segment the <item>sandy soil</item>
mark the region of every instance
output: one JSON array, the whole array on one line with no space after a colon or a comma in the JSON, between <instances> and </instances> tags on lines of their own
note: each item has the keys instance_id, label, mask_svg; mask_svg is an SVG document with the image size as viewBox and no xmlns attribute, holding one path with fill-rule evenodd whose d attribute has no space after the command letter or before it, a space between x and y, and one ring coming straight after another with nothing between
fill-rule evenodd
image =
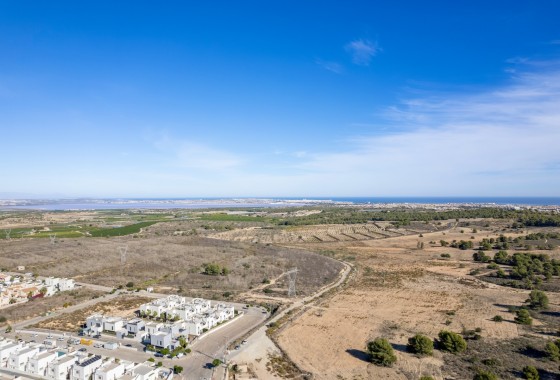
<instances>
[{"instance_id":1,"label":"sandy soil","mask_svg":"<svg viewBox=\"0 0 560 380\"><path fill-rule=\"evenodd\" d=\"M480 281L467 274L471 268L479 264L472 263L472 251L462 251L428 245L430 240L440 239L441 233L424 234L424 238L410 236L346 244L344 249L354 255L360 269L357 279L347 288L317 307L311 307L289 327L282 332L279 338L280 345L303 370L311 372L321 379L360 379L364 378L403 379L417 379L422 375L431 375L441 379L442 353L436 352L433 358L419 359L406 352L406 344L409 337L419 333L435 338L440 330L445 329L460 332L464 329L482 328L482 339L506 339L518 337L520 333L519 325L512 323L513 315L506 310L509 305L521 305L527 298L528 291L502 287ZM392 368L381 368L368 363L364 350L366 342L376 337L386 337L395 348L398 358L397 364ZM445 235L446 240L465 239L465 235L453 230ZM548 294L552 304L557 308L560 298L557 294ZM439 260L439 254L448 251L453 254L449 261ZM504 324L491 321L494 315L501 315L505 320ZM425 241L427 248L420 250L416 249L418 240Z\"/></svg>"}]
</instances>

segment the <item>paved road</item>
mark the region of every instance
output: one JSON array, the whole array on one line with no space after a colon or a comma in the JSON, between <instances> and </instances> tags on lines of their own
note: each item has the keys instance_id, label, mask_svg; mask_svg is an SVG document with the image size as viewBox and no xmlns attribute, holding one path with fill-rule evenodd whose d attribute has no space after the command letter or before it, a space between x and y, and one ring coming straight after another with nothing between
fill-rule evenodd
<instances>
[{"instance_id":1,"label":"paved road","mask_svg":"<svg viewBox=\"0 0 560 380\"><path fill-rule=\"evenodd\" d=\"M112 294L106 294L100 297L93 299L88 300L79 304L68 307L58 311L52 312L49 315L36 317L34 318L14 323L12 327L15 329L21 329L25 327L39 322L47 319L76 311L93 305L100 302L105 302L115 298L121 294L120 291L118 291Z\"/></svg>"},{"instance_id":2,"label":"paved road","mask_svg":"<svg viewBox=\"0 0 560 380\"><path fill-rule=\"evenodd\" d=\"M180 359L155 358L156 362L161 360L164 366L171 368L175 365L183 366L184 370L182 377L186 379L212 379L213 370L209 364L216 358L223 359L224 355L224 350L230 341L237 339L265 320L269 315L260 308L253 307L244 310L244 314L230 322L213 330L207 335L196 341L191 345L192 353ZM153 353L144 352L141 344L133 339L117 340L116 338L103 335L99 340L92 340L102 342L115 341L122 345L116 350L79 345L71 346L75 349L85 348L88 353L98 354L135 362L142 362L154 356ZM60 347L66 347L68 339L72 337L79 338L77 334L36 331L29 329L23 329L26 325L35 323L45 317L41 317L26 321L15 328L11 334L3 334L13 338L16 334L25 341L32 341L41 342L48 336L61 339L56 341ZM125 347L128 343L132 347ZM117 296L112 293L111 297ZM63 312L71 312L66 310Z\"/></svg>"},{"instance_id":3,"label":"paved road","mask_svg":"<svg viewBox=\"0 0 560 380\"><path fill-rule=\"evenodd\" d=\"M184 375L186 379L211 379L213 371L209 365L216 358L223 360L224 356L224 351L229 342L241 337L253 328L264 321L270 315L262 312L261 308L253 307L246 310L244 315L238 318L238 320L229 324L225 325L211 334L196 342L191 346L192 352L186 359L179 360L184 368Z\"/></svg>"},{"instance_id":4,"label":"paved road","mask_svg":"<svg viewBox=\"0 0 560 380\"><path fill-rule=\"evenodd\" d=\"M25 377L24 378L36 380L44 380L44 378L35 376L29 374L11 370L7 368L2 367L1 369L0 367L0 373L8 375L9 376L3 377L6 378L10 378L14 379L18 377L21 378ZM0 378L3 378L1 375Z\"/></svg>"}]
</instances>

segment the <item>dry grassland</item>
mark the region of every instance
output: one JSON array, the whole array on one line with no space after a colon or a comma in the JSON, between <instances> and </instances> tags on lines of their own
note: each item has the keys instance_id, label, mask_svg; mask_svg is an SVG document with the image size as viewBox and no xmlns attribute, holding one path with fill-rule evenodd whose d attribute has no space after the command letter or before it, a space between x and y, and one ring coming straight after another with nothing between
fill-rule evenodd
<instances>
[{"instance_id":1,"label":"dry grassland","mask_svg":"<svg viewBox=\"0 0 560 380\"><path fill-rule=\"evenodd\" d=\"M126 295L118 297L108 302L101 302L87 308L82 309L53 318L42 321L32 327L60 331L77 332L80 327L84 324L87 317L92 314L98 313L112 316L129 317L133 317L141 304L151 301L150 298Z\"/></svg>"},{"instance_id":2,"label":"dry grassland","mask_svg":"<svg viewBox=\"0 0 560 380\"><path fill-rule=\"evenodd\" d=\"M235 295L262 284L263 280L277 277L290 268L297 267L302 275L298 290L300 294L311 294L317 289L330 282L337 276L342 266L338 261L298 248L286 248L261 244L225 241L198 236L172 236L171 231L178 227L166 222L167 234L158 226L159 236L153 233L150 226L143 237L132 237L60 239L54 246L48 239L34 239L0 240L0 267L14 271L18 265L25 265L25 272L33 272L45 276L70 277L80 281L115 287L132 281L137 287L153 286L156 291L160 292L221 299L226 292ZM216 263L229 269L228 276L209 276L202 273L204 263ZM128 246L125 265L121 266L119 247ZM283 296L287 291L287 283L279 282L279 295Z\"/></svg>"},{"instance_id":3,"label":"dry grassland","mask_svg":"<svg viewBox=\"0 0 560 380\"><path fill-rule=\"evenodd\" d=\"M77 304L90 299L98 297L105 293L85 288L79 288L74 290L55 294L51 297L39 298L33 300L25 303L14 305L0 309L0 315L1 315L7 318L7 323L12 324L26 319L30 319L46 313L63 309L65 304L68 306Z\"/></svg>"},{"instance_id":4,"label":"dry grassland","mask_svg":"<svg viewBox=\"0 0 560 380\"><path fill-rule=\"evenodd\" d=\"M223 240L249 242L256 242L268 244L289 244L345 242L360 241L407 235L419 234L436 230L439 228L432 224L418 223L414 223L406 228L395 228L392 224L385 222L375 222L377 223L334 225L317 225L282 228L256 227L254 226L211 234L210 237Z\"/></svg>"},{"instance_id":5,"label":"dry grassland","mask_svg":"<svg viewBox=\"0 0 560 380\"><path fill-rule=\"evenodd\" d=\"M482 265L472 262L472 252L440 247L429 247L429 241L442 238L450 241L466 238L458 231L447 232L444 238L441 232L425 234L423 238L408 236L386 239L334 244L329 247L334 251L341 249L352 254L359 271L355 281L348 287L323 303L309 309L279 336L280 345L301 369L312 373L321 379L417 379L422 375L431 375L440 380L444 374L451 375L459 369L458 364L444 366L445 355L437 351L432 358L420 359L406 352L407 338L419 333L435 338L440 330L447 329L458 332L480 328L483 342L505 342L533 332L512 322L514 315L507 311L508 306L520 306L527 298L528 291L503 287L481 281L467 274L471 269ZM398 362L393 368L381 368L368 363L364 349L367 341L379 336L387 338L397 350ZM556 293L550 293L551 311L560 311L560 296ZM465 372L462 368L457 379L472 378L474 367ZM505 320L502 324L490 321L494 315L501 315ZM439 259L440 253L451 253L452 258L448 261ZM427 247L422 250L416 249L419 240L424 241ZM486 238L487 230L474 235ZM548 321L559 327L558 318ZM516 378L511 374L502 378ZM537 327L543 321L535 320Z\"/></svg>"}]
</instances>

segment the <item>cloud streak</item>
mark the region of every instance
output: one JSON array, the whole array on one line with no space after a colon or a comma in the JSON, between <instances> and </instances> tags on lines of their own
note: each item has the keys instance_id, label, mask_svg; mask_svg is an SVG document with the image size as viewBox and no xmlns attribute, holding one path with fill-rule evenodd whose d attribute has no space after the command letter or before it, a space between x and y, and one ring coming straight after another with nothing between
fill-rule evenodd
<instances>
[{"instance_id":1,"label":"cloud streak","mask_svg":"<svg viewBox=\"0 0 560 380\"><path fill-rule=\"evenodd\" d=\"M359 39L350 42L345 45L345 50L351 54L353 63L360 66L369 66L373 57L377 55L381 50L377 42L372 42L368 40Z\"/></svg>"},{"instance_id":2,"label":"cloud streak","mask_svg":"<svg viewBox=\"0 0 560 380\"><path fill-rule=\"evenodd\" d=\"M317 64L327 71L330 71L337 74L342 74L344 71L344 66L336 62L330 61L325 61L320 59L316 59L315 62Z\"/></svg>"},{"instance_id":3,"label":"cloud streak","mask_svg":"<svg viewBox=\"0 0 560 380\"><path fill-rule=\"evenodd\" d=\"M157 141L155 145L158 150L166 152L169 159L169 164L173 166L198 171L211 171L211 172L232 170L242 165L244 161L239 155L220 149L196 142L172 138L166 135Z\"/></svg>"},{"instance_id":4,"label":"cloud streak","mask_svg":"<svg viewBox=\"0 0 560 380\"><path fill-rule=\"evenodd\" d=\"M337 184L336 193L370 195L380 194L388 195L557 195L560 187L560 126L560 66L554 66L543 72L526 71L513 77L508 86L468 95L454 94L430 94L405 100L400 104L387 110L384 116L386 125L397 127L393 133L382 135L366 135L353 138L346 152L309 154L310 159L302 162L297 168L306 172Z\"/></svg>"}]
</instances>

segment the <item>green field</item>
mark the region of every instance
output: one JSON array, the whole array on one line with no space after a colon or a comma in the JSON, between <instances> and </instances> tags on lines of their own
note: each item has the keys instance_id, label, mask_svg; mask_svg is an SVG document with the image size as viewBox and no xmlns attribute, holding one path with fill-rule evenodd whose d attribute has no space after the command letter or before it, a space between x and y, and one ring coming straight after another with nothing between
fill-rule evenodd
<instances>
[{"instance_id":1,"label":"green field","mask_svg":"<svg viewBox=\"0 0 560 380\"><path fill-rule=\"evenodd\" d=\"M92 237L104 237L121 236L128 235L140 232L141 229L152 225L158 222L156 221L152 221L148 222L142 222L121 227L111 228L98 228L92 229L88 231Z\"/></svg>"},{"instance_id":2,"label":"green field","mask_svg":"<svg viewBox=\"0 0 560 380\"><path fill-rule=\"evenodd\" d=\"M219 221L242 222L267 222L269 219L259 216L235 215L232 214L220 213L205 214L207 213L199 215L200 220L213 221Z\"/></svg>"}]
</instances>

